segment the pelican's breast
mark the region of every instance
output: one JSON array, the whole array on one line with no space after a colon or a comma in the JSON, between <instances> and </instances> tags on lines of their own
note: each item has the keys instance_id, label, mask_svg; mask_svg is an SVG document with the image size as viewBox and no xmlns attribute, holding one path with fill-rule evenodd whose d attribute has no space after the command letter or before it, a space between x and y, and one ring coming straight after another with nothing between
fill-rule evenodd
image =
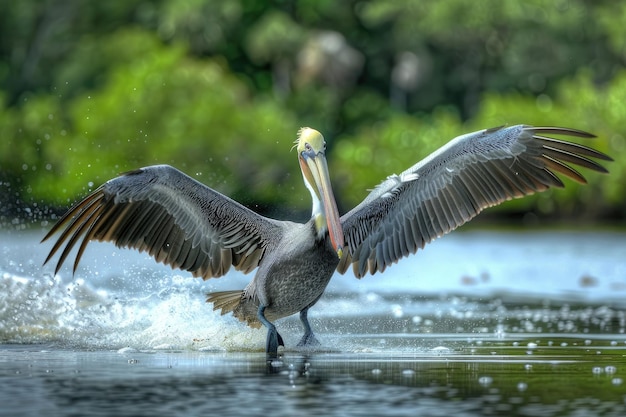
<instances>
[{"instance_id":1,"label":"pelican's breast","mask_svg":"<svg viewBox=\"0 0 626 417\"><path fill-rule=\"evenodd\" d=\"M282 241L280 245L269 260L262 265L255 278L259 300L267 306L266 314L278 317L282 317L295 314L313 303L321 296L338 264L339 260L328 236L320 241L316 239L313 222L292 228Z\"/></svg>"}]
</instances>

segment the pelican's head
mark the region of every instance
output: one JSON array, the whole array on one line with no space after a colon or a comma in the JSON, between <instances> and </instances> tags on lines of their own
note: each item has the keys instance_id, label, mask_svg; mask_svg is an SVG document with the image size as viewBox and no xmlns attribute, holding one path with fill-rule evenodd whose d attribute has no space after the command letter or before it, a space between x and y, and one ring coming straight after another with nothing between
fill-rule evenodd
<instances>
[{"instance_id":1,"label":"pelican's head","mask_svg":"<svg viewBox=\"0 0 626 417\"><path fill-rule=\"evenodd\" d=\"M297 139L295 143L299 161L305 184L311 193L313 201L312 215L315 219L315 225L319 237L324 237L327 230L333 247L341 259L344 243L343 233L335 200L330 182L327 164L325 156L326 143L321 133L314 129L304 127L299 130Z\"/></svg>"}]
</instances>

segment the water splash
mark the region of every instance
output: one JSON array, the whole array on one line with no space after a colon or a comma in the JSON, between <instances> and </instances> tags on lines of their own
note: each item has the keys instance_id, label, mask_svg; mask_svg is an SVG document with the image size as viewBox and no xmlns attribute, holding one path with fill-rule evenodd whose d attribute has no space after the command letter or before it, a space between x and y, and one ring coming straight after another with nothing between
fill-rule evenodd
<instances>
[{"instance_id":1,"label":"water splash","mask_svg":"<svg viewBox=\"0 0 626 417\"><path fill-rule=\"evenodd\" d=\"M4 273L0 281L0 339L12 343L53 343L76 348L93 348L116 349L127 347L138 349L188 349L211 350L238 350L263 349L264 333L248 328L230 316L223 317L213 311L204 301L204 297L191 289L181 287L175 290L171 288L139 298L121 298L119 294L97 289L78 278L65 285L59 276L44 275L40 280Z\"/></svg>"}]
</instances>

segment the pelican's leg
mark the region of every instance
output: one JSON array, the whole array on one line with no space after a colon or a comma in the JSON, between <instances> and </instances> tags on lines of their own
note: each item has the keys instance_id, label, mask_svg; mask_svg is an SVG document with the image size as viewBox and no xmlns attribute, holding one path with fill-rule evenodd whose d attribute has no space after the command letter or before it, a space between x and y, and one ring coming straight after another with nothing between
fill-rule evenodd
<instances>
[{"instance_id":1,"label":"pelican's leg","mask_svg":"<svg viewBox=\"0 0 626 417\"><path fill-rule=\"evenodd\" d=\"M261 322L268 330L266 345L266 352L268 355L277 356L278 346L285 346L282 338L276 329L276 326L272 323L265 317L264 313L266 306L260 305L257 314L258 318Z\"/></svg>"},{"instance_id":2,"label":"pelican's leg","mask_svg":"<svg viewBox=\"0 0 626 417\"><path fill-rule=\"evenodd\" d=\"M314 335L308 320L308 313L309 307L307 307L300 312L300 319L303 325L304 329L304 335L296 346L302 347L320 346L320 343Z\"/></svg>"}]
</instances>

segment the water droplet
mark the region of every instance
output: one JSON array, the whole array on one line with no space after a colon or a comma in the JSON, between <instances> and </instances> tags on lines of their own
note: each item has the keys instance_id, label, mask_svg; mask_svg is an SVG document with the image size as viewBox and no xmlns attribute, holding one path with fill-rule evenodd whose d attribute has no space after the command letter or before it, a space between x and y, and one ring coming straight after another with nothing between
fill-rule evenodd
<instances>
[{"instance_id":1,"label":"water droplet","mask_svg":"<svg viewBox=\"0 0 626 417\"><path fill-rule=\"evenodd\" d=\"M493 382L493 378L489 376L482 376L481 378L480 376L478 380L479 384L480 384L484 386L489 386Z\"/></svg>"}]
</instances>

